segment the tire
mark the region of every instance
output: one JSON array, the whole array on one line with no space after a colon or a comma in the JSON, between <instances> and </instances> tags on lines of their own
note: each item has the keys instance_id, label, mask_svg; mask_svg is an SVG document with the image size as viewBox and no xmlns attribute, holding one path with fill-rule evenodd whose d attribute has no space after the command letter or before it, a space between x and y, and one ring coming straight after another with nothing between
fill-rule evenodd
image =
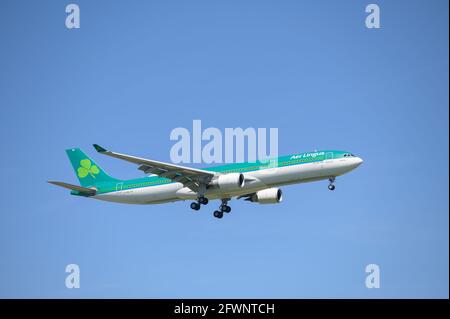
<instances>
[{"instance_id":1,"label":"tire","mask_svg":"<svg viewBox=\"0 0 450 319\"><path fill-rule=\"evenodd\" d=\"M231 207L227 205L225 205L222 210L223 210L223 212L227 213L231 212Z\"/></svg>"},{"instance_id":2,"label":"tire","mask_svg":"<svg viewBox=\"0 0 450 319\"><path fill-rule=\"evenodd\" d=\"M216 210L215 212L214 210L213 216L217 218L222 218L220 217L222 213L221 212Z\"/></svg>"},{"instance_id":3,"label":"tire","mask_svg":"<svg viewBox=\"0 0 450 319\"><path fill-rule=\"evenodd\" d=\"M200 209L200 205L198 203L194 202L193 201L190 205L191 209L199 211L198 210Z\"/></svg>"},{"instance_id":4,"label":"tire","mask_svg":"<svg viewBox=\"0 0 450 319\"><path fill-rule=\"evenodd\" d=\"M330 189L332 192L335 188L335 186L331 184L328 186L329 191Z\"/></svg>"}]
</instances>

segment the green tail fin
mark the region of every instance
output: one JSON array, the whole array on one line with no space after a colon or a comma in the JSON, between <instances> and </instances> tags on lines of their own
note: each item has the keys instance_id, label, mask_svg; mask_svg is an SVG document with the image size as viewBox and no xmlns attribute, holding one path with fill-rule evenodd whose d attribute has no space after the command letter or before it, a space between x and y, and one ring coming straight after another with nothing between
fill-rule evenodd
<instances>
[{"instance_id":1,"label":"green tail fin","mask_svg":"<svg viewBox=\"0 0 450 319\"><path fill-rule=\"evenodd\" d=\"M78 148L73 148L71 149L67 149L66 152L71 162L73 168L80 182L81 186L85 187L94 185L100 182L116 182L120 180L111 177L99 166L81 150Z\"/></svg>"}]
</instances>

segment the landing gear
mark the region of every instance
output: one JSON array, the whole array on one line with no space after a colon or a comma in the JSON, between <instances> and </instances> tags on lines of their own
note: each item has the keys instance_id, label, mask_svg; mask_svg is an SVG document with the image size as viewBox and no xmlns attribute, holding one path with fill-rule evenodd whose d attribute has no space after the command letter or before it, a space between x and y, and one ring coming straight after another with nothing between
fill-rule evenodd
<instances>
[{"instance_id":1,"label":"landing gear","mask_svg":"<svg viewBox=\"0 0 450 319\"><path fill-rule=\"evenodd\" d=\"M333 184L335 180L335 179L334 175L333 177L330 177L329 180L330 184L329 182L328 188L331 192L332 191L335 189L335 185Z\"/></svg>"},{"instance_id":2,"label":"landing gear","mask_svg":"<svg viewBox=\"0 0 450 319\"><path fill-rule=\"evenodd\" d=\"M213 216L220 219L223 217L223 212L221 211L216 210L215 212L214 210Z\"/></svg>"},{"instance_id":3,"label":"landing gear","mask_svg":"<svg viewBox=\"0 0 450 319\"><path fill-rule=\"evenodd\" d=\"M220 219L221 218L222 218L224 213L228 213L231 212L231 207L227 205L229 199L222 199L222 203L219 208L219 210L214 211L213 216Z\"/></svg>"},{"instance_id":4,"label":"landing gear","mask_svg":"<svg viewBox=\"0 0 450 319\"><path fill-rule=\"evenodd\" d=\"M205 196L200 196L197 202L192 202L190 205L191 209L199 211L198 210L200 209L201 205L207 205L209 201L208 198L204 197Z\"/></svg>"},{"instance_id":5,"label":"landing gear","mask_svg":"<svg viewBox=\"0 0 450 319\"><path fill-rule=\"evenodd\" d=\"M209 201L208 198L204 197L205 196L201 196L198 198L198 202L203 205L207 205Z\"/></svg>"},{"instance_id":6,"label":"landing gear","mask_svg":"<svg viewBox=\"0 0 450 319\"><path fill-rule=\"evenodd\" d=\"M222 199L222 202L218 210L214 211L213 216L220 219L223 218L224 213L228 213L231 212L231 207L227 205L227 204L230 199L231 198L225 198L227 199ZM197 201L191 203L190 206L192 210L198 211L201 207L201 205L205 205L209 202L208 198L207 198L203 196L199 196Z\"/></svg>"}]
</instances>

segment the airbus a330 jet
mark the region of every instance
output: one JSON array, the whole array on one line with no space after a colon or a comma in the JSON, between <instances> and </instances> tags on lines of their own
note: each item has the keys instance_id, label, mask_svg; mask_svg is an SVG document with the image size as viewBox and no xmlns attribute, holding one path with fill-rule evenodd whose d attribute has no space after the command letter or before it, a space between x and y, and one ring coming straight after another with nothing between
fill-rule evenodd
<instances>
[{"instance_id":1,"label":"airbus a330 jet","mask_svg":"<svg viewBox=\"0 0 450 319\"><path fill-rule=\"evenodd\" d=\"M143 177L129 180L122 180L111 177L79 148L66 149L66 152L78 178L81 186L55 181L48 182L71 190L71 194L79 196L120 203L135 204L155 204L171 202L182 200L193 200L189 207L196 211L211 200L221 200L218 210L214 210L213 217L222 218L224 213L228 213L232 210L228 203L233 198L242 199L261 204L273 204L282 202L282 190L278 187L286 185L325 180L329 180L328 189L335 190L335 178L353 170L362 164L363 160L349 152L332 150L317 151L284 156L264 161L230 164L202 169L192 168L118 153L107 150L94 143L94 148L101 154L127 161L138 165L138 169L151 176Z\"/></svg>"}]
</instances>

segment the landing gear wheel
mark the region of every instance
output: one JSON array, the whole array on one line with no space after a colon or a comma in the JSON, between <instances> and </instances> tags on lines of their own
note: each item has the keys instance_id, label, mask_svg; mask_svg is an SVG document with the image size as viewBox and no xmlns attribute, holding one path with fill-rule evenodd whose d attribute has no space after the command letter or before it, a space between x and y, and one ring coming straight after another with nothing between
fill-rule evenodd
<instances>
[{"instance_id":1,"label":"landing gear wheel","mask_svg":"<svg viewBox=\"0 0 450 319\"><path fill-rule=\"evenodd\" d=\"M203 197L199 197L198 200L199 203L205 205L207 205L209 201L208 198L201 196Z\"/></svg>"},{"instance_id":2,"label":"landing gear wheel","mask_svg":"<svg viewBox=\"0 0 450 319\"><path fill-rule=\"evenodd\" d=\"M335 187L333 184L329 184L331 185L328 185L328 189L332 191L336 188Z\"/></svg>"},{"instance_id":3,"label":"landing gear wheel","mask_svg":"<svg viewBox=\"0 0 450 319\"><path fill-rule=\"evenodd\" d=\"M198 211L200 208L200 204L196 202L192 202L190 205L191 209Z\"/></svg>"},{"instance_id":4,"label":"landing gear wheel","mask_svg":"<svg viewBox=\"0 0 450 319\"><path fill-rule=\"evenodd\" d=\"M232 212L231 211L231 207L227 205L225 205L221 207L221 210L226 213Z\"/></svg>"},{"instance_id":5,"label":"landing gear wheel","mask_svg":"<svg viewBox=\"0 0 450 319\"><path fill-rule=\"evenodd\" d=\"M214 211L213 216L220 219L221 218L223 217L223 212L221 211Z\"/></svg>"}]
</instances>

